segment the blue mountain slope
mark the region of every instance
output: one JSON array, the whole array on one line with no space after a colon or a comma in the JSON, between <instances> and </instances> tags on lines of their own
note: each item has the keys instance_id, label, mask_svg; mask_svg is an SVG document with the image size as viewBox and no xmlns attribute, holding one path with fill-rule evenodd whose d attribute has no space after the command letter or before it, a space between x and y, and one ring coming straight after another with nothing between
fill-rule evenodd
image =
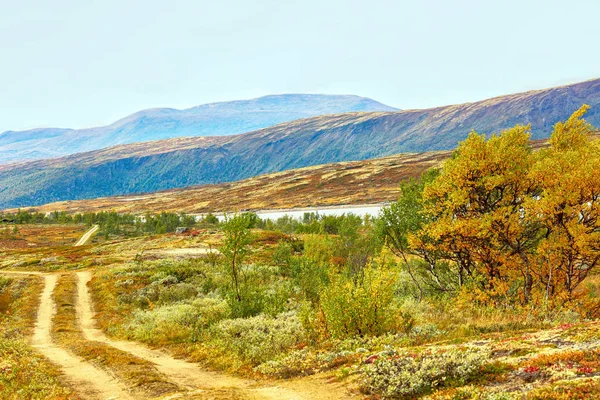
<instances>
[{"instance_id":1,"label":"blue mountain slope","mask_svg":"<svg viewBox=\"0 0 600 400\"><path fill-rule=\"evenodd\" d=\"M394 111L395 109L367 98L350 95L285 94L268 96L255 99L207 104L183 110L166 108L148 109L135 113L108 126L77 130L50 128L16 132L8 131L0 134L0 163L49 158L104 148L115 145L186 136L219 136L243 133L298 119L321 115L360 111Z\"/></svg>"}]
</instances>

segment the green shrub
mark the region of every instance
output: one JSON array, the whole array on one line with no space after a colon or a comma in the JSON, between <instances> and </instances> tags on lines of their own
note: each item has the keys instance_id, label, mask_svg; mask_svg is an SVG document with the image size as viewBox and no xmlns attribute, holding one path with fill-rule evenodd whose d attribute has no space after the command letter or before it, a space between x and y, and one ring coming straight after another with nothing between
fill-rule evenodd
<instances>
[{"instance_id":1,"label":"green shrub","mask_svg":"<svg viewBox=\"0 0 600 400\"><path fill-rule=\"evenodd\" d=\"M10 278L4 276L0 276L0 292L1 294L4 290L12 281Z\"/></svg>"},{"instance_id":2,"label":"green shrub","mask_svg":"<svg viewBox=\"0 0 600 400\"><path fill-rule=\"evenodd\" d=\"M336 247L336 242L332 239L326 236L316 235L307 235L304 240L304 248L303 259L318 264L324 265L329 264L334 255Z\"/></svg>"},{"instance_id":3,"label":"green shrub","mask_svg":"<svg viewBox=\"0 0 600 400\"><path fill-rule=\"evenodd\" d=\"M304 254L300 257L293 257L290 265L291 275L296 285L299 287L303 297L313 303L317 303L321 292L328 282L328 272L330 269L330 261L333 257L335 246L335 242L328 238L316 235L308 235L304 241Z\"/></svg>"},{"instance_id":4,"label":"green shrub","mask_svg":"<svg viewBox=\"0 0 600 400\"><path fill-rule=\"evenodd\" d=\"M399 330L409 331L414 323L412 316L408 313L401 313L398 309L395 301L394 290L397 275L391 270L368 267L361 278L352 278L344 275L340 275L334 278L330 286L321 294L321 307L329 333L334 337L341 338L355 336L378 335Z\"/></svg>"},{"instance_id":5,"label":"green shrub","mask_svg":"<svg viewBox=\"0 0 600 400\"><path fill-rule=\"evenodd\" d=\"M166 340L175 342L196 341L202 336L206 328L230 315L230 310L226 301L216 297L201 297L189 303L183 303L160 306L152 310L140 310L134 313L133 318L126 328L129 338L149 343L158 343Z\"/></svg>"},{"instance_id":6,"label":"green shrub","mask_svg":"<svg viewBox=\"0 0 600 400\"><path fill-rule=\"evenodd\" d=\"M365 374L364 389L369 393L376 394L386 399L397 399L412 398L429 393L439 387L461 386L475 378L490 355L482 351L472 350L461 351L453 350L445 352L440 352L415 356L400 356L394 350L376 360L374 364L366 369Z\"/></svg>"},{"instance_id":7,"label":"green shrub","mask_svg":"<svg viewBox=\"0 0 600 400\"><path fill-rule=\"evenodd\" d=\"M150 279L154 281L170 276L175 277L179 283L180 282L200 277L205 277L208 269L208 267L202 259L190 259L183 261L161 260L156 267L155 274Z\"/></svg>"},{"instance_id":8,"label":"green shrub","mask_svg":"<svg viewBox=\"0 0 600 400\"><path fill-rule=\"evenodd\" d=\"M287 241L282 240L278 244L274 251L273 256L273 263L279 267L283 275L289 275L291 267L292 258L293 252L292 247Z\"/></svg>"},{"instance_id":9,"label":"green shrub","mask_svg":"<svg viewBox=\"0 0 600 400\"><path fill-rule=\"evenodd\" d=\"M295 306L292 299L296 293L296 289L291 282L284 280L279 280L281 281L274 282L262 293L263 299L263 313L271 316L275 316L291 309Z\"/></svg>"},{"instance_id":10,"label":"green shrub","mask_svg":"<svg viewBox=\"0 0 600 400\"><path fill-rule=\"evenodd\" d=\"M296 376L309 375L319 372L326 371L344 364L357 360L358 356L356 352L334 350L336 351L312 351L307 346L303 349L284 354L274 360L266 361L255 368L256 371L265 375L284 379Z\"/></svg>"},{"instance_id":11,"label":"green shrub","mask_svg":"<svg viewBox=\"0 0 600 400\"><path fill-rule=\"evenodd\" d=\"M196 286L188 283L181 283L172 285L162 289L159 291L158 300L158 304L167 304L180 302L186 300L195 298L198 294L198 290Z\"/></svg>"},{"instance_id":12,"label":"green shrub","mask_svg":"<svg viewBox=\"0 0 600 400\"><path fill-rule=\"evenodd\" d=\"M274 317L263 315L253 317L224 320L215 325L211 329L211 336L213 340L213 344L226 353L232 352L238 357L251 364L256 365L271 359L299 344L304 339L304 330L295 312L287 312Z\"/></svg>"}]
</instances>

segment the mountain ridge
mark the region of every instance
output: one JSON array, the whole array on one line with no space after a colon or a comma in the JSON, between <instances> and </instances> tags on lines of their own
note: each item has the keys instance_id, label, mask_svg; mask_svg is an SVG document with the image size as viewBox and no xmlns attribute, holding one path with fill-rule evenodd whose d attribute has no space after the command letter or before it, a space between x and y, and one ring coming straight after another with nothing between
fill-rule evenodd
<instances>
[{"instance_id":1,"label":"mountain ridge","mask_svg":"<svg viewBox=\"0 0 600 400\"><path fill-rule=\"evenodd\" d=\"M585 102L592 106L586 117L591 124L600 125L600 78L576 84L496 98L473 103L420 110L350 113L322 116L288 122L245 134L218 137L182 138L120 146L56 159L0 166L0 207L31 206L68 199L72 200L178 188L195 185L235 181L263 174L308 166L335 162L363 160L403 153L445 150L452 149L473 130L483 133L497 133L516 124L531 123L533 140L548 137L555 123L566 119Z\"/></svg>"},{"instance_id":2,"label":"mountain ridge","mask_svg":"<svg viewBox=\"0 0 600 400\"><path fill-rule=\"evenodd\" d=\"M218 102L205 104L183 109L169 108L151 108L135 112L108 125L81 129L57 128L41 128L19 131L10 130L0 133L0 163L5 163L59 157L86 151L92 151L120 144L134 143L139 141L156 140L185 136L199 136L239 134L289 121L320 115L359 111L397 110L369 98L353 95L285 94L258 97L254 99Z\"/></svg>"},{"instance_id":3,"label":"mountain ridge","mask_svg":"<svg viewBox=\"0 0 600 400\"><path fill-rule=\"evenodd\" d=\"M323 207L371 204L379 204L395 201L401 192L400 182L410 178L416 178L427 169L440 166L444 161L452 156L452 150L417 153L407 153L360 161L340 162L306 167L261 175L237 181L208 185L200 185L177 189L83 200L56 202L30 208L30 211L47 213L57 211L76 213L110 211L135 214L167 212L184 212L190 214L233 212L244 210L255 211L293 209L308 207ZM536 140L531 142L532 148L537 150L548 146L548 140ZM600 132L595 132L593 138L600 139ZM16 209L4 210L14 213Z\"/></svg>"}]
</instances>

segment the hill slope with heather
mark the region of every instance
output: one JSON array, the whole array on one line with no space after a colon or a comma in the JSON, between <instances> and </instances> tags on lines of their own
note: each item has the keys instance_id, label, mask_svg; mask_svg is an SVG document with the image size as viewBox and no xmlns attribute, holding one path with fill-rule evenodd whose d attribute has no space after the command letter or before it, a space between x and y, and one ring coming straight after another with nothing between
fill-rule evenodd
<instances>
[{"instance_id":1,"label":"hill slope with heather","mask_svg":"<svg viewBox=\"0 0 600 400\"><path fill-rule=\"evenodd\" d=\"M164 211L171 212L199 213L250 210L282 209L353 204L379 203L397 200L400 193L399 181L417 177L425 170L438 165L452 153L448 151L401 154L372 160L336 163L308 167L263 175L235 182L189 187L139 195L109 197L94 199L58 202L35 207L35 211L42 212L65 211L71 213L110 211L125 213L141 214L147 212L156 213Z\"/></svg>"},{"instance_id":2,"label":"hill slope with heather","mask_svg":"<svg viewBox=\"0 0 600 400\"><path fill-rule=\"evenodd\" d=\"M600 125L600 79L566 86L499 97L479 102L428 109L392 112L350 113L322 116L289 122L241 135L174 139L125 145L56 159L0 166L0 208L38 205L61 200L71 200L156 191L202 184L213 184L238 180L273 172L335 162L362 160L402 153L452 149L473 130L485 133L493 133L518 124L531 124L533 139L547 138L555 123L568 117L584 103L593 106L586 117L591 124Z\"/></svg>"}]
</instances>

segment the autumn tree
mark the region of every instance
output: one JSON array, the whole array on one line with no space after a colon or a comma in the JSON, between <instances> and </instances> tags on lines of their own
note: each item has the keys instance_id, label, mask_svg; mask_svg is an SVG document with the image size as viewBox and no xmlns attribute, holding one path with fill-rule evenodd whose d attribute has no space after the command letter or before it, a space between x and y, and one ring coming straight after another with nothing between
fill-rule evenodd
<instances>
[{"instance_id":1,"label":"autumn tree","mask_svg":"<svg viewBox=\"0 0 600 400\"><path fill-rule=\"evenodd\" d=\"M436 216L422 229L445 253L452 254L470 276L476 271L484 278L483 283L487 289L494 289L496 285L509 281L515 274L520 275L524 302L529 301L533 283L533 275L531 270L532 254L539 239L539 222L524 210L525 201L540 192L537 182L529 178L529 172L534 160L530 143L529 126L518 125L488 139L474 131L459 146L452 158L445 162L440 176L424 188L423 196L427 213Z\"/></svg>"},{"instance_id":2,"label":"autumn tree","mask_svg":"<svg viewBox=\"0 0 600 400\"><path fill-rule=\"evenodd\" d=\"M538 249L540 266L539 277L544 285L546 298L558 293L564 293L567 299L572 299L574 291L596 266L600 260L600 147L598 141L591 141L591 134L595 129L582 118L589 106L583 106L566 121L556 124L550 139L550 147L539 152L537 161L532 171L532 179L538 182L542 189L538 198L529 202L530 212L540 217L545 229L544 236Z\"/></svg>"},{"instance_id":3,"label":"autumn tree","mask_svg":"<svg viewBox=\"0 0 600 400\"><path fill-rule=\"evenodd\" d=\"M451 158L444 162L439 174L425 182L404 184L399 201L383 211L380 222L387 245L409 266L411 257L420 257L434 277L440 262L451 261L456 265L459 287L467 281L474 282L484 293L484 299L518 299L526 305L536 298L572 300L578 287L600 262L600 141L592 140L593 127L582 118L589 106L583 106L566 121L556 124L547 148L534 152L531 145L529 127L518 125L488 139L474 131L459 146Z\"/></svg>"},{"instance_id":4,"label":"autumn tree","mask_svg":"<svg viewBox=\"0 0 600 400\"><path fill-rule=\"evenodd\" d=\"M447 291L450 285L443 277L444 273L440 269L439 259L442 258L439 246L427 237L422 229L424 225L431 221L432 216L425 211L422 197L424 186L434 181L439 174L439 170L431 169L423 173L419 179L413 179L401 184L401 193L398 201L382 209L377 221L376 230L386 246L397 256L401 259L404 269L408 274L419 292L419 297L423 297L425 284L436 290ZM419 236L420 242L412 245L408 242L411 236ZM422 264L414 263L415 256L423 260ZM426 279L420 279L424 274Z\"/></svg>"}]
</instances>

